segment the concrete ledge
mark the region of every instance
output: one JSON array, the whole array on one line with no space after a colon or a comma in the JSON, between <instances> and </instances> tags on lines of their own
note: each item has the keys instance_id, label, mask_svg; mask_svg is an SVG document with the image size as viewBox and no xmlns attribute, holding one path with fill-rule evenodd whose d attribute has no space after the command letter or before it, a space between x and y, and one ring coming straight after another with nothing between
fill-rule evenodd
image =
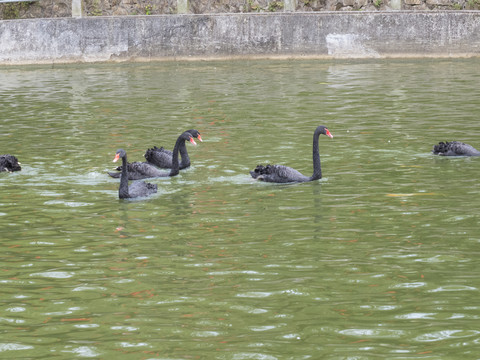
<instances>
[{"instance_id":1,"label":"concrete ledge","mask_svg":"<svg viewBox=\"0 0 480 360\"><path fill-rule=\"evenodd\" d=\"M480 57L480 11L441 12L348 12L247 14L175 15L110 17L62 18L0 21L0 64L30 64L121 61L152 61L178 59L282 58L363 58L438 57Z\"/></svg>"}]
</instances>

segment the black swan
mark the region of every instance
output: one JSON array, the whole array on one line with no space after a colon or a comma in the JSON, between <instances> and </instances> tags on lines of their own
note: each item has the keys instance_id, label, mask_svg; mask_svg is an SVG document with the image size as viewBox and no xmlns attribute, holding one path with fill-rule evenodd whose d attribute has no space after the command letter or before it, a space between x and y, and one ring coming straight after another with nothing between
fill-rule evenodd
<instances>
[{"instance_id":1,"label":"black swan","mask_svg":"<svg viewBox=\"0 0 480 360\"><path fill-rule=\"evenodd\" d=\"M432 152L436 155L445 156L480 156L480 151L471 146L471 145L456 141L450 142L440 142L436 146L435 144Z\"/></svg>"},{"instance_id":2,"label":"black swan","mask_svg":"<svg viewBox=\"0 0 480 360\"><path fill-rule=\"evenodd\" d=\"M116 153L115 157L112 162L116 162L121 156L123 165L122 167L122 171L120 179L119 194L119 199L142 197L147 196L153 194L157 192L157 185L155 184L147 183L143 181L134 181L129 187L128 182L127 157L126 153L123 149L119 149Z\"/></svg>"},{"instance_id":3,"label":"black swan","mask_svg":"<svg viewBox=\"0 0 480 360\"><path fill-rule=\"evenodd\" d=\"M155 146L147 150L144 156L148 162L160 168L172 168L173 152L168 150L163 147L159 148ZM180 170L184 169L190 166L190 161L185 143L185 140L180 144L179 151L180 151L181 161L179 165ZM199 131L195 129L191 129L186 131L196 138L202 143L202 139Z\"/></svg>"},{"instance_id":4,"label":"black swan","mask_svg":"<svg viewBox=\"0 0 480 360\"><path fill-rule=\"evenodd\" d=\"M316 180L322 178L321 166L318 143L320 134L323 134L333 139L333 136L325 126L318 126L315 131L313 137L313 175L309 177L304 175L292 168L281 165L271 165L269 164L265 166L259 165L252 171L249 172L254 179L268 182L282 183L297 182L306 182Z\"/></svg>"},{"instance_id":5,"label":"black swan","mask_svg":"<svg viewBox=\"0 0 480 360\"><path fill-rule=\"evenodd\" d=\"M179 174L179 163L178 159L179 153L179 148L181 144L188 140L193 144L196 145L191 134L187 132L183 132L178 138L175 145L173 152L173 164L177 164L169 172L161 171L151 164L147 162L139 162L127 163L128 173L128 180L136 180L148 178L163 177L170 177L175 176ZM113 173L111 172L107 172L110 176L115 178L119 178L121 174L120 172ZM126 164L124 162L121 167L117 168L117 170L121 170L123 173L123 168Z\"/></svg>"},{"instance_id":6,"label":"black swan","mask_svg":"<svg viewBox=\"0 0 480 360\"><path fill-rule=\"evenodd\" d=\"M17 158L12 155L6 154L4 155L0 155L0 172L5 171L9 172L20 171L21 169L20 163L19 163Z\"/></svg>"}]
</instances>

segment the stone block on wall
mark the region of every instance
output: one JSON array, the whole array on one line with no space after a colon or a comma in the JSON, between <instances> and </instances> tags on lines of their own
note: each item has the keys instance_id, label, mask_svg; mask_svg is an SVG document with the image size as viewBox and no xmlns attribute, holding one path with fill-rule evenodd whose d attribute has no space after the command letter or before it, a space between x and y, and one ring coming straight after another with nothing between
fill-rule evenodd
<instances>
[{"instance_id":1,"label":"stone block on wall","mask_svg":"<svg viewBox=\"0 0 480 360\"><path fill-rule=\"evenodd\" d=\"M427 5L445 6L451 6L457 2L450 0L426 0Z\"/></svg>"},{"instance_id":2,"label":"stone block on wall","mask_svg":"<svg viewBox=\"0 0 480 360\"><path fill-rule=\"evenodd\" d=\"M422 0L404 0L404 3L407 5L420 5L422 2Z\"/></svg>"}]
</instances>

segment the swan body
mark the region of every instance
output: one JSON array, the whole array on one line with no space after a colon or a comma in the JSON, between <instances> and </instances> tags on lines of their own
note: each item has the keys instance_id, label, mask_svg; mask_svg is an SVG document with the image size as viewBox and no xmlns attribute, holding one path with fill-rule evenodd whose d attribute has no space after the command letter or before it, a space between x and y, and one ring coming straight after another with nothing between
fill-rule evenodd
<instances>
[{"instance_id":1,"label":"swan body","mask_svg":"<svg viewBox=\"0 0 480 360\"><path fill-rule=\"evenodd\" d=\"M127 163L128 176L128 180L137 180L149 178L161 177L165 177L169 176L169 173L160 170L151 164L144 162L133 162L131 163ZM120 178L122 174L123 167L123 163L121 167L120 165L117 169L120 172L108 172L109 175L114 178Z\"/></svg>"},{"instance_id":2,"label":"swan body","mask_svg":"<svg viewBox=\"0 0 480 360\"><path fill-rule=\"evenodd\" d=\"M155 146L147 150L144 156L148 163L152 164L160 168L167 168L171 169L173 166L173 152L168 150L163 147L159 148ZM190 161L185 143L184 141L180 143L179 150L181 158L181 162L179 164L179 169L181 170L186 168L190 166ZM192 135L192 137L197 138L201 142L203 142L199 131L195 129L185 131Z\"/></svg>"},{"instance_id":3,"label":"swan body","mask_svg":"<svg viewBox=\"0 0 480 360\"><path fill-rule=\"evenodd\" d=\"M472 146L458 141L453 141L451 142L439 142L439 144L435 145L432 152L436 155L445 156L480 156L480 152Z\"/></svg>"},{"instance_id":4,"label":"swan body","mask_svg":"<svg viewBox=\"0 0 480 360\"><path fill-rule=\"evenodd\" d=\"M148 196L157 192L157 185L155 184L147 183L143 181L134 181L129 187L128 182L128 174L127 157L126 152L122 149L118 149L115 156L113 162L119 161L117 160L122 157L122 170L120 178L119 195L120 199L141 197Z\"/></svg>"},{"instance_id":5,"label":"swan body","mask_svg":"<svg viewBox=\"0 0 480 360\"><path fill-rule=\"evenodd\" d=\"M252 171L250 171L252 178L262 181L279 183L302 182L306 182L321 179L322 175L318 143L320 134L323 134L333 139L333 136L325 126L318 126L315 131L313 137L313 147L312 151L313 159L313 172L312 176L305 176L293 168L281 165L259 165Z\"/></svg>"},{"instance_id":6,"label":"swan body","mask_svg":"<svg viewBox=\"0 0 480 360\"><path fill-rule=\"evenodd\" d=\"M19 163L17 158L15 156L8 154L4 154L6 155L0 155L0 172L4 171L9 172L20 171L21 169L20 163Z\"/></svg>"},{"instance_id":7,"label":"swan body","mask_svg":"<svg viewBox=\"0 0 480 360\"><path fill-rule=\"evenodd\" d=\"M188 132L183 132L178 138L175 145L173 152L172 162L175 166L168 172L162 171L158 169L152 164L148 162L139 162L127 163L126 165L122 163L122 166L116 169L123 171L123 167L127 165L128 171L128 180L136 180L149 178L164 177L170 177L175 176L179 174L179 163L178 159L179 153L179 149L182 143L184 144L186 140L189 140L192 144L197 145L193 139L192 135ZM107 172L111 177L118 178L122 175L120 172L112 173L114 172Z\"/></svg>"},{"instance_id":8,"label":"swan body","mask_svg":"<svg viewBox=\"0 0 480 360\"><path fill-rule=\"evenodd\" d=\"M262 165L257 165L257 167L252 171L250 173L253 178L261 181L282 183L295 182L306 182L312 180L311 178L302 174L298 171L290 167L282 165L275 165L267 164L266 166Z\"/></svg>"}]
</instances>

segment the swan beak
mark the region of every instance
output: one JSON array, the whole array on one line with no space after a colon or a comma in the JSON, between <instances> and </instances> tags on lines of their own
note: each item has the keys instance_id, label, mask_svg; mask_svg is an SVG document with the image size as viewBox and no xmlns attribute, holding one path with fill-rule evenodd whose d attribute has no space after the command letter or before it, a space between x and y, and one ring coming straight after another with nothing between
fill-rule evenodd
<instances>
[{"instance_id":1,"label":"swan beak","mask_svg":"<svg viewBox=\"0 0 480 360\"><path fill-rule=\"evenodd\" d=\"M326 130L326 135L331 138L333 138L333 136L328 129L324 129Z\"/></svg>"},{"instance_id":2,"label":"swan beak","mask_svg":"<svg viewBox=\"0 0 480 360\"><path fill-rule=\"evenodd\" d=\"M197 145L193 138L194 137L190 137L190 140L189 140L193 145Z\"/></svg>"},{"instance_id":3,"label":"swan beak","mask_svg":"<svg viewBox=\"0 0 480 360\"><path fill-rule=\"evenodd\" d=\"M115 156L115 159L114 157L113 162L115 162L119 160L120 156L121 155L117 153Z\"/></svg>"},{"instance_id":4,"label":"swan beak","mask_svg":"<svg viewBox=\"0 0 480 360\"><path fill-rule=\"evenodd\" d=\"M197 137L197 138L201 143L203 141L200 135L200 133Z\"/></svg>"}]
</instances>

